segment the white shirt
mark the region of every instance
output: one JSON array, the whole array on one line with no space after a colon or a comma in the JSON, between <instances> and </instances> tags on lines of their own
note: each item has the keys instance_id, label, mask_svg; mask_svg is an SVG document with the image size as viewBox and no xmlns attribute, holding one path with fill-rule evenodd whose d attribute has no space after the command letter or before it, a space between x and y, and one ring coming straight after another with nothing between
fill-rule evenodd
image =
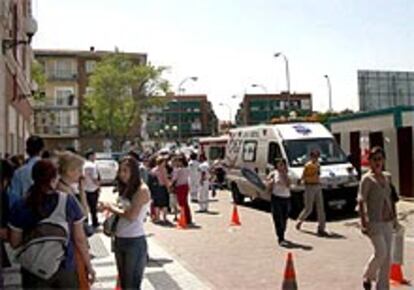
<instances>
[{"instance_id":1,"label":"white shirt","mask_svg":"<svg viewBox=\"0 0 414 290\"><path fill-rule=\"evenodd\" d=\"M188 166L188 167L190 171L190 182L193 181L198 181L199 179L200 174L199 173L199 167L200 163L196 160L190 160Z\"/></svg>"},{"instance_id":2,"label":"white shirt","mask_svg":"<svg viewBox=\"0 0 414 290\"><path fill-rule=\"evenodd\" d=\"M274 180L272 194L276 196L281 197L287 198L290 197L290 190L288 186L280 184L279 182L281 181L280 175L278 171L276 170L272 173L271 174L273 182Z\"/></svg>"},{"instance_id":3,"label":"white shirt","mask_svg":"<svg viewBox=\"0 0 414 290\"><path fill-rule=\"evenodd\" d=\"M97 180L99 176L98 174L98 170L95 162L87 161L84 164L83 169L83 173L85 177L84 191L88 192L92 192L96 191L99 187L99 186L95 184L93 180Z\"/></svg>"},{"instance_id":4,"label":"white shirt","mask_svg":"<svg viewBox=\"0 0 414 290\"><path fill-rule=\"evenodd\" d=\"M121 216L117 224L116 231L116 237L127 238L134 238L138 237L145 236L144 223L146 217L149 211L151 201L149 201L143 205L136 219L132 221L122 217ZM126 209L132 205L126 198L121 198L122 207Z\"/></svg>"}]
</instances>

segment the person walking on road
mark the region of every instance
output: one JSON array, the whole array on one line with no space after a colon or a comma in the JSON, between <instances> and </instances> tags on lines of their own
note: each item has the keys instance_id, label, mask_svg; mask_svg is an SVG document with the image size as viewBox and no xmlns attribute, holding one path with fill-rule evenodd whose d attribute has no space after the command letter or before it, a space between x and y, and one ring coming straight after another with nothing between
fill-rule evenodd
<instances>
[{"instance_id":1,"label":"person walking on road","mask_svg":"<svg viewBox=\"0 0 414 290\"><path fill-rule=\"evenodd\" d=\"M300 230L303 223L306 219L312 212L315 203L316 207L318 220L318 227L317 234L320 236L326 236L325 225L326 221L323 198L322 194L322 190L320 182L320 169L319 158L320 154L319 150L315 149L310 152L310 160L305 164L304 169L302 176L302 180L305 184L304 201L304 208L298 217L298 221L296 225L296 229Z\"/></svg>"},{"instance_id":2,"label":"person walking on road","mask_svg":"<svg viewBox=\"0 0 414 290\"><path fill-rule=\"evenodd\" d=\"M371 282L376 281L376 290L386 290L390 289L389 278L389 273L391 262L391 250L392 232L393 228L398 226L396 211L392 196L391 181L391 177L388 173L383 171L385 156L383 149L379 147L375 147L370 150L369 156L370 170L361 178L358 197L362 233L370 239L374 249L374 253L369 260L364 270L363 279L363 285L364 289L371 289Z\"/></svg>"},{"instance_id":3,"label":"person walking on road","mask_svg":"<svg viewBox=\"0 0 414 290\"><path fill-rule=\"evenodd\" d=\"M99 225L97 214L97 205L99 197L100 191L99 173L97 166L95 162L96 160L96 156L94 151L90 150L85 155L86 161L83 166L84 184L84 188L89 208L92 221L92 226L96 229Z\"/></svg>"},{"instance_id":4,"label":"person walking on road","mask_svg":"<svg viewBox=\"0 0 414 290\"><path fill-rule=\"evenodd\" d=\"M103 203L100 207L101 210L107 210L119 216L116 228L114 246L115 257L119 276L121 289L141 289L141 283L144 275L144 271L147 260L147 243L144 228L144 221L150 208L150 193L146 184L142 182L137 161L130 157L125 157L120 163L118 175L119 182L118 187L120 195L120 199L121 207L110 203Z\"/></svg>"},{"instance_id":5,"label":"person walking on road","mask_svg":"<svg viewBox=\"0 0 414 290\"><path fill-rule=\"evenodd\" d=\"M290 205L290 181L288 175L286 160L279 158L275 160L276 168L273 172L270 173L267 179L268 181L268 188L271 194L271 210L276 233L278 238L278 242L280 246L286 246L285 235Z\"/></svg>"},{"instance_id":6,"label":"person walking on road","mask_svg":"<svg viewBox=\"0 0 414 290\"><path fill-rule=\"evenodd\" d=\"M199 167L200 163L197 159L197 154L193 151L190 155L190 160L188 165L190 172L189 180L190 192L190 197L192 202L197 202L198 200L198 192L200 176Z\"/></svg>"}]
</instances>

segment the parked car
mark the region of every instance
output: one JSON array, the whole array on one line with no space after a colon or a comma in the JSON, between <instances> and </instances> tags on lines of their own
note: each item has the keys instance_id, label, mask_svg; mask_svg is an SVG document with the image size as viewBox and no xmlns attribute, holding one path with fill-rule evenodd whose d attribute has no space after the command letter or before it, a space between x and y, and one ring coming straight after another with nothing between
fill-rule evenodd
<instances>
[{"instance_id":1,"label":"parked car","mask_svg":"<svg viewBox=\"0 0 414 290\"><path fill-rule=\"evenodd\" d=\"M111 153L96 153L96 162L99 173L100 174L101 184L106 185L112 185L115 181L117 175L118 169L118 163L113 157Z\"/></svg>"}]
</instances>

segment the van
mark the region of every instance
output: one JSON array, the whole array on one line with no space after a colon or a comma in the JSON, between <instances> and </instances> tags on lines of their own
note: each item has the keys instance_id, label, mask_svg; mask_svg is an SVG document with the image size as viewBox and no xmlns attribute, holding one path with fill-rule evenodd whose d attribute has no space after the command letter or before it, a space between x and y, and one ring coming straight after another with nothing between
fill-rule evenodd
<instances>
[{"instance_id":1,"label":"van","mask_svg":"<svg viewBox=\"0 0 414 290\"><path fill-rule=\"evenodd\" d=\"M260 191L242 176L240 169L245 167L255 171L264 183L267 176L274 167L274 159L283 158L287 161L289 176L291 180L291 216L295 218L303 208L303 199L304 185L300 181L305 164L308 160L310 151L317 148L320 152L321 178L325 207L328 210L342 209L351 211L355 211L358 182L358 174L343 151L338 145L332 134L320 123L303 122L305 123L288 123L272 125L261 125L238 128L230 130L229 139L227 145L225 162L228 168L227 177L228 185L231 190L234 203L242 204L246 196L255 199L271 200L266 192Z\"/></svg>"},{"instance_id":2,"label":"van","mask_svg":"<svg viewBox=\"0 0 414 290\"><path fill-rule=\"evenodd\" d=\"M213 137L204 137L199 139L199 154L200 156L204 156L210 165L216 160L223 161L225 157L226 147L229 139L228 135L221 135L223 136Z\"/></svg>"}]
</instances>

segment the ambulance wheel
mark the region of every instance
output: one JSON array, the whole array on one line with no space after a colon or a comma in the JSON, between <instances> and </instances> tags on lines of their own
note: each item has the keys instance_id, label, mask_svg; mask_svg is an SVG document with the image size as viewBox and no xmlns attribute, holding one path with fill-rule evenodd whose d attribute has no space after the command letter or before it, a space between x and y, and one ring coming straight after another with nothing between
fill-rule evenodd
<instances>
[{"instance_id":1,"label":"ambulance wheel","mask_svg":"<svg viewBox=\"0 0 414 290\"><path fill-rule=\"evenodd\" d=\"M232 197L235 204L236 204L240 205L244 203L244 199L245 199L244 195L241 194L236 184L234 183L232 183L231 186Z\"/></svg>"}]
</instances>

